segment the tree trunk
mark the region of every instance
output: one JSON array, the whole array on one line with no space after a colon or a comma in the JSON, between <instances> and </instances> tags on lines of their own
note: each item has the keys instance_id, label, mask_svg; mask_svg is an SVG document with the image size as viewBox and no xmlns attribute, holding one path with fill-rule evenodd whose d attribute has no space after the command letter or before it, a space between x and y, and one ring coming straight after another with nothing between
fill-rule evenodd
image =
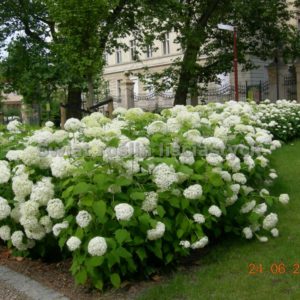
<instances>
[{"instance_id":1,"label":"tree trunk","mask_svg":"<svg viewBox=\"0 0 300 300\"><path fill-rule=\"evenodd\" d=\"M179 83L176 91L174 105L186 105L187 96L189 89L190 84L190 80L194 77L195 77L195 70L196 68L198 51L201 44L200 39L195 39L192 41L188 40L188 43L183 59L180 73L179 78Z\"/></svg>"},{"instance_id":2,"label":"tree trunk","mask_svg":"<svg viewBox=\"0 0 300 300\"><path fill-rule=\"evenodd\" d=\"M82 115L81 106L82 102L81 97L81 90L79 87L75 87L71 85L69 85L68 88L68 97L66 107L66 117L67 119L72 118L76 118L81 119Z\"/></svg>"}]
</instances>

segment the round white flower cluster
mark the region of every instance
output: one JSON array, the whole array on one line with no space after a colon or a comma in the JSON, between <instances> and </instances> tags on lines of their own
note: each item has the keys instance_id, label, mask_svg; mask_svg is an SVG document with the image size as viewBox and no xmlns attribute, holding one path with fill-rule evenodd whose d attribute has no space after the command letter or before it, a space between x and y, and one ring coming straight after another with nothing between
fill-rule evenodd
<instances>
[{"instance_id":1,"label":"round white flower cluster","mask_svg":"<svg viewBox=\"0 0 300 300\"><path fill-rule=\"evenodd\" d=\"M50 217L54 219L60 219L64 217L65 211L64 205L61 199L55 198L57 199L52 199L48 202L47 207L47 211Z\"/></svg>"},{"instance_id":2,"label":"round white flower cluster","mask_svg":"<svg viewBox=\"0 0 300 300\"><path fill-rule=\"evenodd\" d=\"M67 120L64 125L64 128L66 131L75 132L79 130L83 127L83 125L81 121L75 118L71 118Z\"/></svg>"},{"instance_id":3,"label":"round white flower cluster","mask_svg":"<svg viewBox=\"0 0 300 300\"><path fill-rule=\"evenodd\" d=\"M150 212L156 209L158 200L158 194L156 192L152 191L150 192L146 192L145 194L145 198L142 204L142 210L147 211L145 212Z\"/></svg>"},{"instance_id":4,"label":"round white flower cluster","mask_svg":"<svg viewBox=\"0 0 300 300\"><path fill-rule=\"evenodd\" d=\"M256 201L254 200L251 201L246 203L241 207L240 211L243 215L244 214L248 213L253 210L256 205Z\"/></svg>"},{"instance_id":5,"label":"round white flower cluster","mask_svg":"<svg viewBox=\"0 0 300 300\"><path fill-rule=\"evenodd\" d=\"M175 172L174 168L171 166L169 166L165 163L163 163L156 166L153 171L153 176L154 176L153 180L154 182L158 187L159 188L163 190L168 190L171 186L172 184L177 182L178 180L178 176Z\"/></svg>"},{"instance_id":6,"label":"round white flower cluster","mask_svg":"<svg viewBox=\"0 0 300 300\"><path fill-rule=\"evenodd\" d=\"M290 199L289 200L289 195L287 194L282 194L279 196L279 200L282 204L286 204L284 205L288 204Z\"/></svg>"},{"instance_id":7,"label":"round white flower cluster","mask_svg":"<svg viewBox=\"0 0 300 300\"><path fill-rule=\"evenodd\" d=\"M263 228L267 230L269 230L273 228L277 225L278 221L278 215L274 213L271 213L265 217L263 221Z\"/></svg>"},{"instance_id":8,"label":"round white flower cluster","mask_svg":"<svg viewBox=\"0 0 300 300\"><path fill-rule=\"evenodd\" d=\"M211 165L214 166L216 166L222 163L223 162L223 158L219 155L215 153L209 153L206 157L207 162Z\"/></svg>"},{"instance_id":9,"label":"round white flower cluster","mask_svg":"<svg viewBox=\"0 0 300 300\"><path fill-rule=\"evenodd\" d=\"M203 191L202 190L202 186L199 184L195 184L190 186L184 190L183 194L185 197L185 198L193 200L195 199L199 199L202 195Z\"/></svg>"},{"instance_id":10,"label":"round white flower cluster","mask_svg":"<svg viewBox=\"0 0 300 300\"><path fill-rule=\"evenodd\" d=\"M222 212L218 206L214 205L213 205L209 207L208 212L212 215L218 218L222 215Z\"/></svg>"},{"instance_id":11,"label":"round white flower cluster","mask_svg":"<svg viewBox=\"0 0 300 300\"><path fill-rule=\"evenodd\" d=\"M7 161L0 160L0 184L7 183L9 180L11 176L10 169L9 165Z\"/></svg>"},{"instance_id":12,"label":"round white flower cluster","mask_svg":"<svg viewBox=\"0 0 300 300\"><path fill-rule=\"evenodd\" d=\"M72 236L67 240L66 244L68 247L70 251L74 251L78 249L79 248L81 244L81 240L78 237Z\"/></svg>"},{"instance_id":13,"label":"round white flower cluster","mask_svg":"<svg viewBox=\"0 0 300 300\"><path fill-rule=\"evenodd\" d=\"M36 201L37 202L41 205L45 205L46 206L49 200L53 198L54 194L54 186L51 181L52 179L49 177L43 177L43 178L32 186L32 190L30 196L30 200Z\"/></svg>"},{"instance_id":14,"label":"round white flower cluster","mask_svg":"<svg viewBox=\"0 0 300 300\"><path fill-rule=\"evenodd\" d=\"M0 220L2 220L6 218L10 215L11 211L11 208L9 204L8 205L8 201L0 196Z\"/></svg>"},{"instance_id":15,"label":"round white flower cluster","mask_svg":"<svg viewBox=\"0 0 300 300\"><path fill-rule=\"evenodd\" d=\"M7 130L12 133L18 133L22 132L20 130L20 127L23 125L17 120L12 120L14 121L10 121L7 125Z\"/></svg>"},{"instance_id":16,"label":"round white flower cluster","mask_svg":"<svg viewBox=\"0 0 300 300\"><path fill-rule=\"evenodd\" d=\"M64 221L61 223L57 223L53 226L52 230L55 237L56 235L56 237L60 235L61 231L68 228L69 226L69 225L68 221Z\"/></svg>"},{"instance_id":17,"label":"round white flower cluster","mask_svg":"<svg viewBox=\"0 0 300 300\"><path fill-rule=\"evenodd\" d=\"M204 215L203 215L199 213L195 214L193 216L194 221L199 224L201 224L205 223L205 219Z\"/></svg>"},{"instance_id":18,"label":"round white flower cluster","mask_svg":"<svg viewBox=\"0 0 300 300\"><path fill-rule=\"evenodd\" d=\"M129 221L132 217L134 213L134 208L130 205L126 203L121 203L117 205L116 205L114 209L116 216L117 220L122 221Z\"/></svg>"},{"instance_id":19,"label":"round white flower cluster","mask_svg":"<svg viewBox=\"0 0 300 300\"><path fill-rule=\"evenodd\" d=\"M153 229L147 230L147 238L150 240L156 240L162 238L165 232L165 224L161 222L157 222L156 227Z\"/></svg>"},{"instance_id":20,"label":"round white flower cluster","mask_svg":"<svg viewBox=\"0 0 300 300\"><path fill-rule=\"evenodd\" d=\"M193 152L189 151L186 151L184 152L180 155L179 160L182 164L193 165L195 161L194 157Z\"/></svg>"},{"instance_id":21,"label":"round white flower cluster","mask_svg":"<svg viewBox=\"0 0 300 300\"><path fill-rule=\"evenodd\" d=\"M191 243L191 248L194 249L204 248L208 243L209 241L207 236L204 236L204 237L197 241L192 244Z\"/></svg>"},{"instance_id":22,"label":"round white flower cluster","mask_svg":"<svg viewBox=\"0 0 300 300\"><path fill-rule=\"evenodd\" d=\"M63 178L71 174L74 169L74 168L73 164L72 166L69 160L62 157L54 157L52 160L50 165L52 174L55 177L59 178Z\"/></svg>"},{"instance_id":23,"label":"round white flower cluster","mask_svg":"<svg viewBox=\"0 0 300 300\"><path fill-rule=\"evenodd\" d=\"M90 223L92 219L92 216L87 212L88 211L83 210L79 211L79 212L76 217L76 223L82 228L83 228L87 227Z\"/></svg>"},{"instance_id":24,"label":"round white flower cluster","mask_svg":"<svg viewBox=\"0 0 300 300\"><path fill-rule=\"evenodd\" d=\"M107 244L105 238L101 237L98 236L91 239L88 244L88 253L92 256L102 256L106 253L107 249Z\"/></svg>"},{"instance_id":25,"label":"round white flower cluster","mask_svg":"<svg viewBox=\"0 0 300 300\"><path fill-rule=\"evenodd\" d=\"M8 225L4 225L0 227L0 237L3 241L7 241L11 239L11 230L9 226Z\"/></svg>"}]
</instances>

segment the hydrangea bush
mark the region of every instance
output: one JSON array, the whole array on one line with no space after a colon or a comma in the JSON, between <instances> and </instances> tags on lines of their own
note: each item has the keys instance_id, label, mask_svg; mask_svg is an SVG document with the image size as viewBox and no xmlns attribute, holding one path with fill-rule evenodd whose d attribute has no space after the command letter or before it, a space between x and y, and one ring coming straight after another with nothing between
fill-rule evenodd
<instances>
[{"instance_id":1,"label":"hydrangea bush","mask_svg":"<svg viewBox=\"0 0 300 300\"><path fill-rule=\"evenodd\" d=\"M99 113L94 113L80 120L68 119L63 130L54 130L50 123L23 139L22 149L8 151L5 160L0 161L0 238L5 241L20 254L28 255L35 251L41 255L52 250L52 245L59 245L62 253L69 253L73 258L71 271L78 283L90 282L95 287L101 289L109 284L118 287L123 279L138 273L146 276L154 272L158 266L175 264L180 257L188 255L192 250L205 247L211 240L225 232L231 232L247 239L256 238L264 243L271 236L276 237L279 233L277 229L278 215L271 210L274 202L289 203L288 195L272 196L266 188L277 177L276 170L270 169L269 155L281 145L267 130L257 125L261 123L257 107L251 104L231 102L225 104L213 103L203 106L192 107L178 106L162 111L160 115L146 112L138 108L128 109L119 108L114 111L115 118L111 120Z\"/></svg>"},{"instance_id":2,"label":"hydrangea bush","mask_svg":"<svg viewBox=\"0 0 300 300\"><path fill-rule=\"evenodd\" d=\"M263 104L258 105L258 111L259 121L261 122L261 126L269 130L273 134L274 138L284 141L289 141L295 138L300 137L300 104L295 101L279 100L275 103L271 103L268 99L262 103Z\"/></svg>"}]
</instances>

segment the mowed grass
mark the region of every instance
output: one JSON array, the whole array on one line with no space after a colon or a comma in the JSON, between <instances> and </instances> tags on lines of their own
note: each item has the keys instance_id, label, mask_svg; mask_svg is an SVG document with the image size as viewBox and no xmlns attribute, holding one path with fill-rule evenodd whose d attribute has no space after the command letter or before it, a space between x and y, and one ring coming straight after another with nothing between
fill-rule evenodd
<instances>
[{"instance_id":1,"label":"mowed grass","mask_svg":"<svg viewBox=\"0 0 300 300\"><path fill-rule=\"evenodd\" d=\"M143 292L138 298L139 300L188 299L286 299L300 299L300 270L295 264L300 263L300 140L276 150L272 157L272 163L278 172L279 177L272 189L274 194L289 193L291 201L288 206L278 205L272 209L279 214L279 221L278 228L281 235L275 239L270 239L268 243L262 243L255 240L249 242L238 238L225 238L216 245L212 246L208 254L199 258L198 265L182 271L178 270L173 275ZM270 267L274 264L284 263L287 272L281 274L272 274ZM249 275L249 266L250 262L262 266L264 272L253 275ZM299 274L293 274L294 271Z\"/></svg>"}]
</instances>

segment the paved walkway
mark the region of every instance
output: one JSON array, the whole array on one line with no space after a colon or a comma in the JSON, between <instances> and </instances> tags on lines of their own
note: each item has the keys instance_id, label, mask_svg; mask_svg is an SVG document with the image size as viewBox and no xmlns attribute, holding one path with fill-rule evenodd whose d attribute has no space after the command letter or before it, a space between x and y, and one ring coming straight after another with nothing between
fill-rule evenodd
<instances>
[{"instance_id":1,"label":"paved walkway","mask_svg":"<svg viewBox=\"0 0 300 300\"><path fill-rule=\"evenodd\" d=\"M0 266L0 300L68 300L70 299L55 291L42 285L38 282L32 279L3 266Z\"/></svg>"}]
</instances>

